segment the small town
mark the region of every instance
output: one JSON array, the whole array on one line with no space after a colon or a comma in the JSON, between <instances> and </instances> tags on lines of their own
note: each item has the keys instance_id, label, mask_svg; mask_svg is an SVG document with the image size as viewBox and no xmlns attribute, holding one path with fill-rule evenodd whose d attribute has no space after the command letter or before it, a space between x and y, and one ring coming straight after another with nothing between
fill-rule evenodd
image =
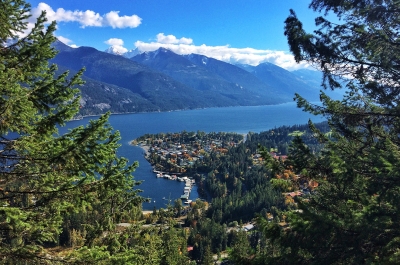
<instances>
[{"instance_id":1,"label":"small town","mask_svg":"<svg viewBox=\"0 0 400 265\"><path fill-rule=\"evenodd\" d=\"M159 172L168 172L173 179L178 179L173 177L175 175L182 175L197 161L202 161L205 155L215 152L219 154L223 154L227 153L230 147L236 146L244 140L244 136L236 133L225 133L221 132L217 133L211 133L207 134L203 132L182 132L178 133L157 134L151 135L147 134L133 141L132 144L140 146L145 152L145 157L153 166L157 173L162 174Z\"/></svg>"},{"instance_id":2,"label":"small town","mask_svg":"<svg viewBox=\"0 0 400 265\"><path fill-rule=\"evenodd\" d=\"M192 186L196 184L195 176L199 176L199 165L208 166L209 160L207 159L212 153L219 157L227 155L230 148L235 147L246 140L246 135L220 132L216 133L192 132L175 133L147 134L132 141L131 143L140 147L144 150L145 157L153 167L153 171L157 178L164 178L170 180L185 182L185 186L182 194L180 198L186 205L192 202L189 198ZM287 203L294 203L294 197L310 195L318 185L317 181L304 179L301 175L295 174L287 169L283 174L276 177L282 181L289 182L295 179L299 184L283 193ZM253 166L262 166L264 161L261 155L257 151L251 155ZM277 153L277 150L271 149L270 156L276 160L285 161L288 156ZM201 181L203 178L196 178Z\"/></svg>"}]
</instances>

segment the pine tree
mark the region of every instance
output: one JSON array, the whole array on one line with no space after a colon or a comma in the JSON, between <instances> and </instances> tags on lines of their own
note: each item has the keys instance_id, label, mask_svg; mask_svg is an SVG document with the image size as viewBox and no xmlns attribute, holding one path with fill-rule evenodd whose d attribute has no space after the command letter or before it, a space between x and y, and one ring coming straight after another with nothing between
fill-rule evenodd
<instances>
[{"instance_id":1,"label":"pine tree","mask_svg":"<svg viewBox=\"0 0 400 265\"><path fill-rule=\"evenodd\" d=\"M235 263L233 264L251 264L251 260L254 258L253 255L254 250L252 249L246 232L244 231L240 231L235 233L235 235L234 239L232 243L232 247L229 254L229 259Z\"/></svg>"},{"instance_id":2,"label":"pine tree","mask_svg":"<svg viewBox=\"0 0 400 265\"><path fill-rule=\"evenodd\" d=\"M210 245L211 245L211 241L209 245L208 243L207 245L204 252L203 259L201 263L203 265L212 265L214 264L213 253L212 253Z\"/></svg>"},{"instance_id":3,"label":"pine tree","mask_svg":"<svg viewBox=\"0 0 400 265\"><path fill-rule=\"evenodd\" d=\"M337 89L345 86L348 92L341 101L331 99L321 91L321 105L312 104L296 94L297 105L306 111L326 117L332 132L331 139L316 129L310 121L310 126L324 147L320 154L313 154L298 141L292 158L294 170L319 182L319 187L309 199L298 199L299 210L287 213L288 228L282 229L276 224L269 225L264 223L263 230L272 239L275 246L280 246L280 253L266 259L271 264L400 264L400 143L399 139L400 127L399 97L400 41L399 37L400 13L400 2L395 0L346 0L342 1L322 0L313 0L310 5L314 10L337 15L339 22L331 23L325 16L316 18L317 30L312 34L305 32L293 10L285 22L285 32L292 52L297 62L306 61L324 72L322 84L326 89ZM303 157L309 157L309 162L301 163Z\"/></svg>"},{"instance_id":4,"label":"pine tree","mask_svg":"<svg viewBox=\"0 0 400 265\"><path fill-rule=\"evenodd\" d=\"M77 113L79 106L79 91L75 88L82 83L80 76L82 72L68 79L68 72L55 77L57 66L48 64L48 60L54 57L57 52L50 46L55 40L54 33L56 25L54 22L46 26L45 12L40 15L32 29L26 28L31 6L22 0L6 0L0 2L0 88L1 92L0 103L0 262L7 264L55 263L60 258L48 252L46 247L56 245L63 227L68 230L68 224L63 222L72 214L85 216L88 223L83 241L86 248L95 247L95 239L105 231L112 231L117 223L141 209L141 199L134 188L137 183L131 175L138 164L127 165L127 160L116 155L120 137L118 132L114 132L107 121L108 114L90 123L85 127L79 127L59 136L57 127L62 126ZM104 250L104 257L110 254L110 250Z\"/></svg>"}]
</instances>

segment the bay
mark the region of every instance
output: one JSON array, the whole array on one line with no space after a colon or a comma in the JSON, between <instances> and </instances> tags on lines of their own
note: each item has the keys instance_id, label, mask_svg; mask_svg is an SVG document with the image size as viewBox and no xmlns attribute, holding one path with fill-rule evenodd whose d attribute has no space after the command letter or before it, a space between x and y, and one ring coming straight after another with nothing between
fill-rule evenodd
<instances>
[{"instance_id":1,"label":"bay","mask_svg":"<svg viewBox=\"0 0 400 265\"><path fill-rule=\"evenodd\" d=\"M129 145L130 141L147 133L174 132L187 131L222 132L233 132L244 134L251 132L260 132L284 125L298 125L307 123L310 118L314 122L320 122L324 120L322 117L310 115L297 108L295 102L284 103L286 104L263 106L229 107L166 112L111 115L109 121L113 128L121 132L121 146L118 151L118 155L125 157L131 162L138 161L139 166L134 173L135 180L142 180L143 182L137 187L144 191L139 195L151 199L151 203L143 203L143 209L148 210L152 210L155 206L157 209L166 207L169 201L172 202L183 194L184 183L155 177L157 176L152 172L152 167L144 157L143 151L140 147ZM96 119L96 117L87 117L81 120L68 122L66 126L60 129L60 134L69 129L82 125L86 125L90 119ZM194 199L198 196L195 185L190 199Z\"/></svg>"}]
</instances>

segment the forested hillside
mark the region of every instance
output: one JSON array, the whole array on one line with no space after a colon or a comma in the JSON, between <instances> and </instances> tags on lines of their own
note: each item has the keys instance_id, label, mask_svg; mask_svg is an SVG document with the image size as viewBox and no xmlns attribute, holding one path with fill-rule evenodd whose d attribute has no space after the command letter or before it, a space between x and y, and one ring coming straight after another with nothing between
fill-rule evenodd
<instances>
[{"instance_id":1,"label":"forested hillside","mask_svg":"<svg viewBox=\"0 0 400 265\"><path fill-rule=\"evenodd\" d=\"M317 30L312 33L306 32L293 9L285 22L285 34L296 61L310 63L323 70L323 85L328 89L337 89L344 86L350 91L340 100L334 100L322 93L321 98L322 105L314 105L308 102L300 95L296 95L297 105L306 111L326 117L331 131L328 136L310 124L317 139L325 145L321 154L316 154L300 139L296 139L291 150L292 162L281 167L271 160L270 166L275 172L276 178L275 182L281 182L281 176L290 170L318 183L317 192L307 199L296 198L297 209L285 212L287 225L283 228L277 223L268 223L266 218L260 218L258 223L269 247L255 257L243 254L243 259L251 259L257 264L396 264L400 263L399 224L400 217L399 168L399 114L398 109L399 51L399 1L335 1L313 0L309 6L316 11L333 14L339 19L330 21L325 17L316 18ZM293 178L293 187L298 185Z\"/></svg>"},{"instance_id":2,"label":"forested hillside","mask_svg":"<svg viewBox=\"0 0 400 265\"><path fill-rule=\"evenodd\" d=\"M173 228L173 223L168 224L169 229L142 226L142 203L144 199L139 196L138 182L131 176L138 164L128 164L127 160L117 156L116 151L120 137L118 132L113 131L107 121L108 114L90 122L87 126L75 128L63 135L58 135L57 128L76 115L80 105L77 86L82 85L81 71L68 79L68 73L57 74L57 67L47 63L57 53L50 45L55 41L54 32L57 26L54 22L45 27L45 13L40 15L35 25L24 38L19 38L18 34L25 30L31 6L24 1L1 1L0 6L1 27L0 34L0 56L2 61L0 79L2 94L0 108L0 245L0 264L184 264L189 260L185 252L182 256L180 251L187 246L181 231ZM129 221L128 227L120 224Z\"/></svg>"}]
</instances>

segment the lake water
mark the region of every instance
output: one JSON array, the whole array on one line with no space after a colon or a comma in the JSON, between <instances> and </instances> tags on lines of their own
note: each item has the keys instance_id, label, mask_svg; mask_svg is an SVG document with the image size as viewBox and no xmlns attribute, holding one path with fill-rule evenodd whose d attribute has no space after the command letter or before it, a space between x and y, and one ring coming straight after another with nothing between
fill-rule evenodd
<instances>
[{"instance_id":1,"label":"lake water","mask_svg":"<svg viewBox=\"0 0 400 265\"><path fill-rule=\"evenodd\" d=\"M160 178L156 178L151 166L144 158L143 150L138 147L129 145L130 141L146 133L175 132L185 131L226 132L234 132L244 134L250 132L260 132L284 125L298 125L307 123L310 118L314 122L324 121L321 117L308 114L297 108L295 102L282 104L269 106L259 106L214 108L194 110L154 113L125 114L121 115L111 115L109 121L113 128L120 131L122 139L121 142L122 146L118 149L118 155L128 158L130 162L139 161L139 167L134 173L135 180L143 180L143 182L138 188L144 191L140 194L144 197L151 198L151 203L144 203L143 208L151 211L154 207L159 208L165 207L170 199L172 202L183 194L184 183ZM81 120L68 122L67 126L59 131L62 132L69 128L73 128L78 126L87 124L90 119L96 119L96 117L88 117ZM191 199L197 198L197 192L195 186L191 194Z\"/></svg>"}]
</instances>

